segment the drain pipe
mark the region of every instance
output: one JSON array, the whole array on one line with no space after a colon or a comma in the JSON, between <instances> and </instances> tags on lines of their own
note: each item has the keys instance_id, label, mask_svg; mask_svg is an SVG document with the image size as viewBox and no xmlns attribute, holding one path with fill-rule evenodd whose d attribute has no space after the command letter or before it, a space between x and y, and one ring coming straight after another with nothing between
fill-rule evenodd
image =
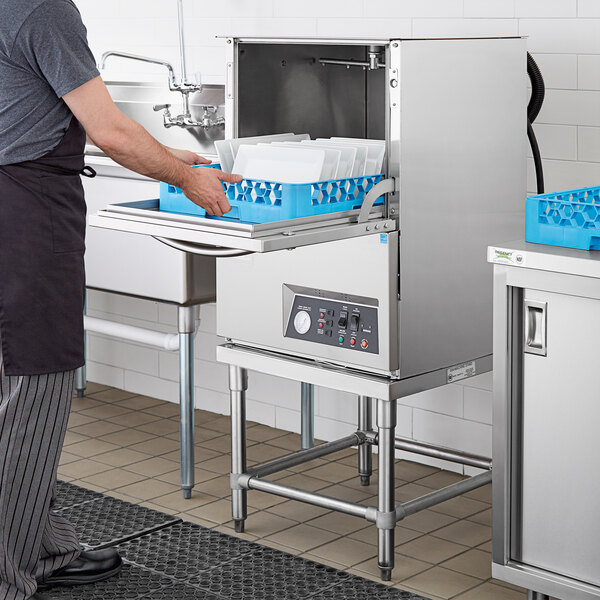
<instances>
[{"instance_id":1,"label":"drain pipe","mask_svg":"<svg viewBox=\"0 0 600 600\"><path fill-rule=\"evenodd\" d=\"M86 331L105 335L148 345L171 351L177 351L180 347L178 334L164 333L111 321L88 316L84 316L84 327Z\"/></svg>"}]
</instances>

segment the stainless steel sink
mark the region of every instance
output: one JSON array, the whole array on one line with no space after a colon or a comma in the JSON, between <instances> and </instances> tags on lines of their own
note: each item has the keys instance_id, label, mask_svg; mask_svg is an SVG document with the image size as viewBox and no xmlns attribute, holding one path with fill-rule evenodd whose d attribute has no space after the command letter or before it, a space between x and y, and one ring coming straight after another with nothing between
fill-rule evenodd
<instances>
[{"instance_id":1,"label":"stainless steel sink","mask_svg":"<svg viewBox=\"0 0 600 600\"><path fill-rule=\"evenodd\" d=\"M154 105L172 104L171 112L178 115L182 110L182 97L180 93L170 91L166 79L164 84L156 82L125 82L107 81L106 84L113 99L121 111L144 126L149 133L164 145L191 150L200 154L215 154L214 140L224 139L224 125L208 128L197 127L183 128L177 127L165 128L163 121L163 111L154 111ZM194 119L201 119L204 112L204 106L218 106L216 117L224 116L224 85L203 85L203 91L190 95L190 111ZM96 156L104 156L103 152L95 146L88 144L86 154Z\"/></svg>"}]
</instances>

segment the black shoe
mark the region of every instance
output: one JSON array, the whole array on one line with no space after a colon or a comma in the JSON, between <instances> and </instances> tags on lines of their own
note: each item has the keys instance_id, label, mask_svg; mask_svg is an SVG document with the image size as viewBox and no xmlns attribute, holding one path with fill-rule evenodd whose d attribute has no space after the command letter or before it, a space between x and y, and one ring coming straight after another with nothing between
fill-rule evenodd
<instances>
[{"instance_id":1,"label":"black shoe","mask_svg":"<svg viewBox=\"0 0 600 600\"><path fill-rule=\"evenodd\" d=\"M80 556L65 567L56 571L46 578L38 583L38 590L42 591L54 586L70 586L87 584L105 580L119 573L122 567L122 561L117 551L113 547L101 550L83 551Z\"/></svg>"}]
</instances>

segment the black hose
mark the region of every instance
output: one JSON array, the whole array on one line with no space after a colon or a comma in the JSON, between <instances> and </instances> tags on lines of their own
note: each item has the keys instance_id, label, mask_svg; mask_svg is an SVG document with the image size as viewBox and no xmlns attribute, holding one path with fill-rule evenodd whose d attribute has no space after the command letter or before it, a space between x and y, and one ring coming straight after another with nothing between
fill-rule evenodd
<instances>
[{"instance_id":1,"label":"black hose","mask_svg":"<svg viewBox=\"0 0 600 600\"><path fill-rule=\"evenodd\" d=\"M545 86L543 78L539 68L536 62L533 58L530 53L527 53L527 71L531 82L532 90L531 97L527 109L528 120L533 124L539 113L543 103L545 95Z\"/></svg>"},{"instance_id":2,"label":"black hose","mask_svg":"<svg viewBox=\"0 0 600 600\"><path fill-rule=\"evenodd\" d=\"M540 194L544 193L544 182L542 161L538 144L532 125L538 115L543 103L545 95L545 86L543 78L538 66L530 53L527 53L527 70L531 83L532 91L529 103L527 109L527 134L532 150L536 174L537 193Z\"/></svg>"},{"instance_id":3,"label":"black hose","mask_svg":"<svg viewBox=\"0 0 600 600\"><path fill-rule=\"evenodd\" d=\"M536 181L537 193L540 194L544 193L544 179L540 152L536 137L531 123L528 119L527 124L527 134L532 150L536 174Z\"/></svg>"}]
</instances>

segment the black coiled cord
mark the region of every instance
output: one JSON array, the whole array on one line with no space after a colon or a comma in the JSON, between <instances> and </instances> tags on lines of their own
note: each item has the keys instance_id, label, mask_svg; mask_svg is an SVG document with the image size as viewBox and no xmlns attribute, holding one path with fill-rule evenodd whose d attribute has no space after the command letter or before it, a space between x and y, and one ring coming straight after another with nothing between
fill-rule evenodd
<instances>
[{"instance_id":1,"label":"black coiled cord","mask_svg":"<svg viewBox=\"0 0 600 600\"><path fill-rule=\"evenodd\" d=\"M543 103L545 95L545 86L543 78L538 66L530 53L527 53L527 72L531 82L532 90L531 97L527 109L527 134L532 150L536 174L537 193L540 194L544 193L544 183L542 162L539 148L535 134L532 125L538 115Z\"/></svg>"}]
</instances>

